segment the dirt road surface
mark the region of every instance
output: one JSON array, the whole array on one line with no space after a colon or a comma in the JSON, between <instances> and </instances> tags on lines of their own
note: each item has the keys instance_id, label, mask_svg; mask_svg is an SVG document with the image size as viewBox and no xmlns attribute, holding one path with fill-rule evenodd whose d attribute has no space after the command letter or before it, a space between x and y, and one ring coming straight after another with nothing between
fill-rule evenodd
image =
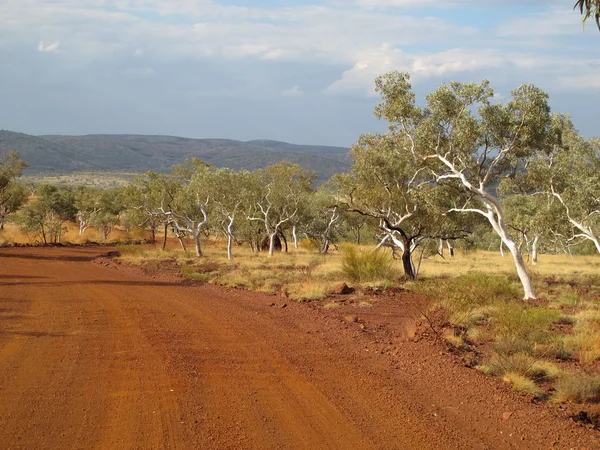
<instances>
[{"instance_id":1,"label":"dirt road surface","mask_svg":"<svg viewBox=\"0 0 600 450\"><path fill-rule=\"evenodd\" d=\"M402 312L402 297L376 321L377 307L364 314L365 319L344 320L345 311L328 311L290 302L277 297L208 286L183 286L175 280L145 277L104 266L92 260L105 250L96 248L21 248L0 250L0 449L499 449L600 448L597 433L560 416L560 409L536 405L477 372L458 365L430 344L406 339L412 315Z\"/></svg>"}]
</instances>

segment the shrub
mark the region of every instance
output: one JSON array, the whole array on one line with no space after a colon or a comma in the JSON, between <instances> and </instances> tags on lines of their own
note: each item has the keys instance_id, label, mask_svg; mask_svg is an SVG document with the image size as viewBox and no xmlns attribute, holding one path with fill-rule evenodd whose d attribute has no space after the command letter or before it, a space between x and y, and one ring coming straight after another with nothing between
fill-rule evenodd
<instances>
[{"instance_id":1,"label":"shrub","mask_svg":"<svg viewBox=\"0 0 600 450\"><path fill-rule=\"evenodd\" d=\"M574 335L564 337L565 347L576 353L580 362L584 364L592 362L600 358L600 330L598 325L593 319L587 318L579 321L574 328Z\"/></svg>"},{"instance_id":2,"label":"shrub","mask_svg":"<svg viewBox=\"0 0 600 450\"><path fill-rule=\"evenodd\" d=\"M194 265L184 265L181 269L181 273L184 278L205 282L210 281L211 277L210 273L198 273Z\"/></svg>"},{"instance_id":3,"label":"shrub","mask_svg":"<svg viewBox=\"0 0 600 450\"><path fill-rule=\"evenodd\" d=\"M114 247L121 253L121 255L141 256L144 254L144 250L140 245L132 244L119 244Z\"/></svg>"},{"instance_id":4,"label":"shrub","mask_svg":"<svg viewBox=\"0 0 600 450\"><path fill-rule=\"evenodd\" d=\"M532 395L537 396L542 394L542 390L540 388L535 382L528 378L519 374L512 372L510 372L504 375L503 380L511 384L514 389L518 391L523 393Z\"/></svg>"},{"instance_id":5,"label":"shrub","mask_svg":"<svg viewBox=\"0 0 600 450\"><path fill-rule=\"evenodd\" d=\"M486 318L489 312L489 306L499 301L504 301L520 297L520 293L517 287L506 276L485 274L478 272L449 279L437 279L415 284L416 290L430 297L438 299L436 306L444 309L447 313L451 324L468 328Z\"/></svg>"},{"instance_id":6,"label":"shrub","mask_svg":"<svg viewBox=\"0 0 600 450\"><path fill-rule=\"evenodd\" d=\"M600 376L593 376L595 377L584 375L578 376L571 374L559 379L555 386L555 393L553 399L557 401L569 401L577 403L596 403L600 402Z\"/></svg>"},{"instance_id":7,"label":"shrub","mask_svg":"<svg viewBox=\"0 0 600 450\"><path fill-rule=\"evenodd\" d=\"M390 279L394 277L393 259L386 253L378 249L370 250L358 250L353 246L345 246L342 251L341 259L342 267L342 271L352 282L366 282L379 280Z\"/></svg>"},{"instance_id":8,"label":"shrub","mask_svg":"<svg viewBox=\"0 0 600 450\"><path fill-rule=\"evenodd\" d=\"M516 352L529 352L533 350L536 344L540 344L548 341L551 336L549 329L551 324L559 320L561 315L559 311L536 307L529 307L513 302L510 302L500 305L493 311L492 318L494 326L494 330L497 337L496 344L496 350L508 354Z\"/></svg>"}]
</instances>

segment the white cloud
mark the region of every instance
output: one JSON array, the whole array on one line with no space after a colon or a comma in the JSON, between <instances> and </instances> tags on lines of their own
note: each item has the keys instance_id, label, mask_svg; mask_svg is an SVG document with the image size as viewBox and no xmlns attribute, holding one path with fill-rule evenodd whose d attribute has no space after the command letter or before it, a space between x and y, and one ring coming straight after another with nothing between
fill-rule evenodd
<instances>
[{"instance_id":1,"label":"white cloud","mask_svg":"<svg viewBox=\"0 0 600 450\"><path fill-rule=\"evenodd\" d=\"M41 52L56 52L60 46L60 42L58 41L50 42L46 43L44 40L40 41L38 45L37 50Z\"/></svg>"},{"instance_id":2,"label":"white cloud","mask_svg":"<svg viewBox=\"0 0 600 450\"><path fill-rule=\"evenodd\" d=\"M282 96L287 97L300 97L305 95L304 91L297 86L293 86L292 88L284 90L281 93Z\"/></svg>"}]
</instances>

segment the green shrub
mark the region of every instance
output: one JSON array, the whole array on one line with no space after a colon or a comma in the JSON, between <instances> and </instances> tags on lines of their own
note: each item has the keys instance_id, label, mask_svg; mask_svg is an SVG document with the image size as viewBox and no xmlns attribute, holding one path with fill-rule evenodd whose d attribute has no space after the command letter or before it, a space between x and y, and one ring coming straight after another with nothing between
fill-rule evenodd
<instances>
[{"instance_id":1,"label":"green shrub","mask_svg":"<svg viewBox=\"0 0 600 450\"><path fill-rule=\"evenodd\" d=\"M378 249L370 250L358 250L353 246L345 246L342 250L341 260L342 264L342 271L352 282L366 282L380 280L391 279L396 275L393 266L393 259L386 253Z\"/></svg>"},{"instance_id":2,"label":"green shrub","mask_svg":"<svg viewBox=\"0 0 600 450\"><path fill-rule=\"evenodd\" d=\"M497 351L507 354L518 352L532 352L536 345L547 342L551 338L550 325L559 320L562 314L558 311L536 307L530 307L514 302L509 302L500 305L492 312L492 320L496 337L495 347Z\"/></svg>"},{"instance_id":3,"label":"green shrub","mask_svg":"<svg viewBox=\"0 0 600 450\"><path fill-rule=\"evenodd\" d=\"M518 287L505 276L485 274L480 272L476 272L449 279L437 279L415 284L414 289L421 293L438 300L437 305L447 311L450 323L457 326L468 328L486 318L489 313L489 306L501 301L505 301L518 298L520 294Z\"/></svg>"}]
</instances>

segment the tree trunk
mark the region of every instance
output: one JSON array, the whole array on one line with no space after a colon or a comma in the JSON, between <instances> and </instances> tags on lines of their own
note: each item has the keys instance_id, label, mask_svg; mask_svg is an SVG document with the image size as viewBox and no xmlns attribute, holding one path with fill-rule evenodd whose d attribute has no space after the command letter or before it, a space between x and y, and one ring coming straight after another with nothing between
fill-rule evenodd
<instances>
[{"instance_id":1,"label":"tree trunk","mask_svg":"<svg viewBox=\"0 0 600 450\"><path fill-rule=\"evenodd\" d=\"M269 249L268 256L271 257L273 256L274 252L274 242L277 232L273 232L275 233L269 234Z\"/></svg>"},{"instance_id":2,"label":"tree trunk","mask_svg":"<svg viewBox=\"0 0 600 450\"><path fill-rule=\"evenodd\" d=\"M298 241L296 226L295 223L292 228L292 233L294 244L294 248L297 249L299 248Z\"/></svg>"},{"instance_id":3,"label":"tree trunk","mask_svg":"<svg viewBox=\"0 0 600 450\"><path fill-rule=\"evenodd\" d=\"M403 268L406 278L413 280L416 278L411 256L412 256L410 243L405 241L402 257Z\"/></svg>"},{"instance_id":4,"label":"tree trunk","mask_svg":"<svg viewBox=\"0 0 600 450\"><path fill-rule=\"evenodd\" d=\"M535 236L533 241L532 244L531 252L532 256L532 260L533 264L537 264L538 260L538 250L539 236Z\"/></svg>"},{"instance_id":5,"label":"tree trunk","mask_svg":"<svg viewBox=\"0 0 600 450\"><path fill-rule=\"evenodd\" d=\"M503 258L505 256L503 247L504 245L503 241L502 240L501 238L500 243L500 253Z\"/></svg>"},{"instance_id":6,"label":"tree trunk","mask_svg":"<svg viewBox=\"0 0 600 450\"><path fill-rule=\"evenodd\" d=\"M228 234L227 250L227 254L228 260L232 261L232 242L233 240L231 234Z\"/></svg>"},{"instance_id":7,"label":"tree trunk","mask_svg":"<svg viewBox=\"0 0 600 450\"><path fill-rule=\"evenodd\" d=\"M151 226L151 242L154 243L156 242L155 230L155 226Z\"/></svg>"},{"instance_id":8,"label":"tree trunk","mask_svg":"<svg viewBox=\"0 0 600 450\"><path fill-rule=\"evenodd\" d=\"M166 249L168 232L168 228L169 224L165 222L164 227L164 233L162 249L163 251Z\"/></svg>"},{"instance_id":9,"label":"tree trunk","mask_svg":"<svg viewBox=\"0 0 600 450\"><path fill-rule=\"evenodd\" d=\"M532 281L527 271L522 255L517 246L512 240L510 240L505 242L505 244L508 248L512 254L520 281L521 281L524 292L524 300L535 299L536 297Z\"/></svg>"},{"instance_id":10,"label":"tree trunk","mask_svg":"<svg viewBox=\"0 0 600 450\"><path fill-rule=\"evenodd\" d=\"M454 248L452 244L448 239L446 242L449 252L450 257L454 257Z\"/></svg>"},{"instance_id":11,"label":"tree trunk","mask_svg":"<svg viewBox=\"0 0 600 450\"><path fill-rule=\"evenodd\" d=\"M177 237L180 244L184 252L187 252L187 250L184 242L181 236L177 233Z\"/></svg>"},{"instance_id":12,"label":"tree trunk","mask_svg":"<svg viewBox=\"0 0 600 450\"><path fill-rule=\"evenodd\" d=\"M600 254L600 241L597 237L592 234L591 236L591 240L592 240L595 246L598 253Z\"/></svg>"},{"instance_id":13,"label":"tree trunk","mask_svg":"<svg viewBox=\"0 0 600 450\"><path fill-rule=\"evenodd\" d=\"M196 254L197 257L202 257L203 255L202 249L201 246L200 237L201 233L197 232L198 233L194 233L194 238Z\"/></svg>"},{"instance_id":14,"label":"tree trunk","mask_svg":"<svg viewBox=\"0 0 600 450\"><path fill-rule=\"evenodd\" d=\"M524 291L524 300L535 299L536 297L533 284L528 272L522 255L518 247L512 238L504 221L500 207L496 207L497 212L498 210L497 217L491 214L487 216L488 220L501 239L501 249L504 244L512 254L516 269Z\"/></svg>"},{"instance_id":15,"label":"tree trunk","mask_svg":"<svg viewBox=\"0 0 600 450\"><path fill-rule=\"evenodd\" d=\"M228 235L227 252L228 260L232 260L232 252L233 236L232 229L234 221L234 217L229 217L229 223L226 229L227 237Z\"/></svg>"},{"instance_id":16,"label":"tree trunk","mask_svg":"<svg viewBox=\"0 0 600 450\"><path fill-rule=\"evenodd\" d=\"M438 254L442 257L444 257L444 243L443 239L440 239L438 245Z\"/></svg>"}]
</instances>

